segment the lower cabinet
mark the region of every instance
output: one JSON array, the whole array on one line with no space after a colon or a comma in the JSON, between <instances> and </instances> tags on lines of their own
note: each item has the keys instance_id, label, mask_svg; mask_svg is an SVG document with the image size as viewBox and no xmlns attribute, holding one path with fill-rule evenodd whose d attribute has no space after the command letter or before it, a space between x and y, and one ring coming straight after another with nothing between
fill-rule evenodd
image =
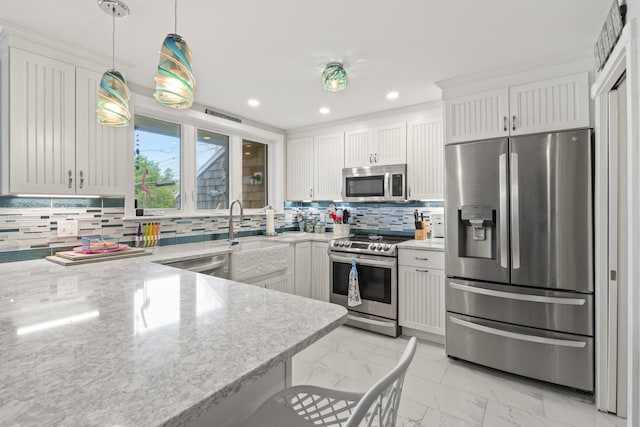
<instances>
[{"instance_id":1,"label":"lower cabinet","mask_svg":"<svg viewBox=\"0 0 640 427\"><path fill-rule=\"evenodd\" d=\"M254 284L255 285L263 287L269 289L294 294L294 284L291 279L289 274L285 275L279 276L268 279L262 280Z\"/></svg>"},{"instance_id":2,"label":"lower cabinet","mask_svg":"<svg viewBox=\"0 0 640 427\"><path fill-rule=\"evenodd\" d=\"M418 330L438 335L445 335L445 282L444 265L434 265L432 260L422 261L420 257L410 256L403 256L403 250L400 248L399 263L410 258L412 260L399 265L398 284L398 313L400 326ZM412 250L408 253L414 254L418 251ZM424 251L426 255L430 251Z\"/></svg>"},{"instance_id":3,"label":"lower cabinet","mask_svg":"<svg viewBox=\"0 0 640 427\"><path fill-rule=\"evenodd\" d=\"M328 246L328 242L307 242L295 243L294 260L295 294L329 302L329 258L327 252Z\"/></svg>"}]
</instances>

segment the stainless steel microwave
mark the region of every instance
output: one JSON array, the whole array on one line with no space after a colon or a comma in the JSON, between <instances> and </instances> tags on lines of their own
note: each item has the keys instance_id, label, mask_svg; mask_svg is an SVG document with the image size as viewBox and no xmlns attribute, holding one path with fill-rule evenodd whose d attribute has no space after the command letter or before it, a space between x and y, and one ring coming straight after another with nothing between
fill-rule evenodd
<instances>
[{"instance_id":1,"label":"stainless steel microwave","mask_svg":"<svg viewBox=\"0 0 640 427\"><path fill-rule=\"evenodd\" d=\"M396 165L374 166L368 166L356 168L344 168L342 173L343 177L343 197L345 201L362 202L402 201L406 199L406 164L398 164Z\"/></svg>"}]
</instances>

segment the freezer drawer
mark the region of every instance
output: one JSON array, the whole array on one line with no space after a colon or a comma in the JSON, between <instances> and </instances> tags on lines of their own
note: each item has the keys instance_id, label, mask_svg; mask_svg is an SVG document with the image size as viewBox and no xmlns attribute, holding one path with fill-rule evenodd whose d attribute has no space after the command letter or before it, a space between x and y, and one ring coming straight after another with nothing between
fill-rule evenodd
<instances>
[{"instance_id":1,"label":"freezer drawer","mask_svg":"<svg viewBox=\"0 0 640 427\"><path fill-rule=\"evenodd\" d=\"M505 285L485 283L451 278L446 279L446 311L542 329L593 336L594 332L593 312L593 295L554 291L549 291Z\"/></svg>"},{"instance_id":2,"label":"freezer drawer","mask_svg":"<svg viewBox=\"0 0 640 427\"><path fill-rule=\"evenodd\" d=\"M446 351L448 355L490 367L536 379L592 392L594 388L594 357L593 338L560 333L556 333L485 320L472 317L447 313L446 338Z\"/></svg>"}]
</instances>

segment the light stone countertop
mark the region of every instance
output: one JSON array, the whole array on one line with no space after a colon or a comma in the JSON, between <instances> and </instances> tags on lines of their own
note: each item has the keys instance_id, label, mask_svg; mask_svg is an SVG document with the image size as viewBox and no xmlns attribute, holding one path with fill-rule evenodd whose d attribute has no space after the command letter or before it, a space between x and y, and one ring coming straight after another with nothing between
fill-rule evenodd
<instances>
[{"instance_id":1,"label":"light stone countertop","mask_svg":"<svg viewBox=\"0 0 640 427\"><path fill-rule=\"evenodd\" d=\"M434 239L420 240L409 240L398 244L398 248L403 249L418 249L434 251L444 251L445 243L445 238L432 238Z\"/></svg>"},{"instance_id":2,"label":"light stone countertop","mask_svg":"<svg viewBox=\"0 0 640 427\"><path fill-rule=\"evenodd\" d=\"M103 426L184 425L343 323L347 313L343 307L323 302L164 266L150 261L229 251L227 241L210 242L154 248L151 256L65 267L43 260L28 261L0 264L0 425L62 425Z\"/></svg>"}]
</instances>

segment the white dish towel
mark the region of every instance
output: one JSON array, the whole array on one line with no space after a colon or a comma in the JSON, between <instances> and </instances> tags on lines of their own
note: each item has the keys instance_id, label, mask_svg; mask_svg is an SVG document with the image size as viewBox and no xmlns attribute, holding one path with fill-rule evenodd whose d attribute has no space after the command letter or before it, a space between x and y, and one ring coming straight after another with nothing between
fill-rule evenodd
<instances>
[{"instance_id":1,"label":"white dish towel","mask_svg":"<svg viewBox=\"0 0 640 427\"><path fill-rule=\"evenodd\" d=\"M350 271L349 277L348 296L348 307L354 307L362 304L360 296L358 276L355 259L352 259L352 267Z\"/></svg>"}]
</instances>

